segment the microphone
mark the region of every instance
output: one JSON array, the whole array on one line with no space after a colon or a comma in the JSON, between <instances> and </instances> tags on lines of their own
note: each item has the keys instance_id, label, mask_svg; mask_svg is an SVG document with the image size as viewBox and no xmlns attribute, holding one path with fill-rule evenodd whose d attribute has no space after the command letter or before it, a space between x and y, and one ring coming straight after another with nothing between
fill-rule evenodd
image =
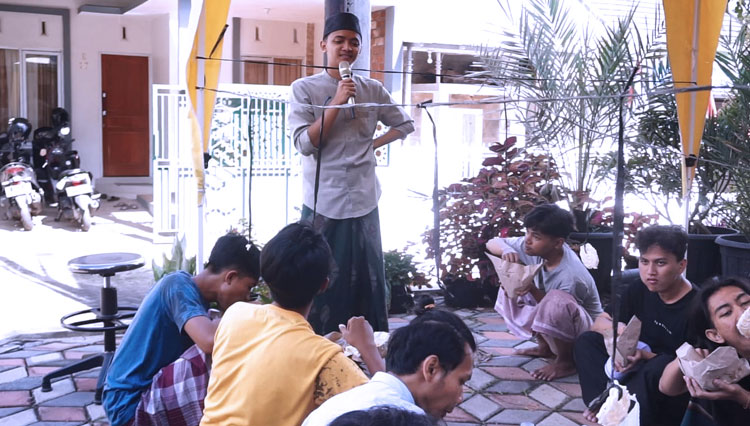
<instances>
[{"instance_id":1,"label":"microphone","mask_svg":"<svg viewBox=\"0 0 750 426\"><path fill-rule=\"evenodd\" d=\"M339 64L339 72L342 79L352 79L352 73L349 61L341 61ZM354 105L355 101L354 97L349 97L347 103L350 105ZM354 107L350 108L351 113L351 119L355 118Z\"/></svg>"}]
</instances>

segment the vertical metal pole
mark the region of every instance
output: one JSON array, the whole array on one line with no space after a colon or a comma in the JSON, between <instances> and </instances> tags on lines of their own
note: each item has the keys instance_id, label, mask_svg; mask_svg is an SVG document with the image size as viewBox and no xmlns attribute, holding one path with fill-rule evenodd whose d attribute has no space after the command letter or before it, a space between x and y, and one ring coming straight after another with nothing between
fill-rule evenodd
<instances>
[{"instance_id":1,"label":"vertical metal pole","mask_svg":"<svg viewBox=\"0 0 750 426\"><path fill-rule=\"evenodd\" d=\"M198 242L196 256L196 273L202 272L204 263L204 244L205 198L205 188L200 188L198 197L202 199L198 207ZM203 129L211 123L204 123L204 93L201 89L196 92L197 100L197 109L196 114L201 132L201 140L204 145L203 136ZM205 28L206 24L205 19L205 14L201 13L197 30L199 36L199 40L197 52L198 56L205 57ZM205 61L201 60L198 63L198 76L197 80L198 84L205 86L205 68L204 70ZM205 169L204 171L204 185L205 183Z\"/></svg>"}]
</instances>

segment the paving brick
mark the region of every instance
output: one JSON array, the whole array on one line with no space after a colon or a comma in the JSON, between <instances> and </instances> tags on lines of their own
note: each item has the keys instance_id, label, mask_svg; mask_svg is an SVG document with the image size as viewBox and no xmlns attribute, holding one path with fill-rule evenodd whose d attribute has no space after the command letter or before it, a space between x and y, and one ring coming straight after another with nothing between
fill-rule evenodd
<instances>
[{"instance_id":1,"label":"paving brick","mask_svg":"<svg viewBox=\"0 0 750 426\"><path fill-rule=\"evenodd\" d=\"M546 360L539 358L535 358L530 361L522 366L521 368L530 373L538 369L546 366L550 364Z\"/></svg>"},{"instance_id":2,"label":"paving brick","mask_svg":"<svg viewBox=\"0 0 750 426\"><path fill-rule=\"evenodd\" d=\"M504 410L488 420L488 423L496 423L515 424L517 425L524 422L536 423L549 413L547 411L529 410Z\"/></svg>"},{"instance_id":3,"label":"paving brick","mask_svg":"<svg viewBox=\"0 0 750 426\"><path fill-rule=\"evenodd\" d=\"M41 386L42 378L40 377L26 377L9 382L0 384L0 391L9 391L22 390L29 391L40 386Z\"/></svg>"},{"instance_id":4,"label":"paving brick","mask_svg":"<svg viewBox=\"0 0 750 426\"><path fill-rule=\"evenodd\" d=\"M85 352L74 350L63 351L63 355L65 359L74 360L78 360L84 358L85 356L89 356L93 353L87 352Z\"/></svg>"},{"instance_id":5,"label":"paving brick","mask_svg":"<svg viewBox=\"0 0 750 426\"><path fill-rule=\"evenodd\" d=\"M0 407L7 407L22 406L31 405L32 401L30 395L28 391L2 391L0 394Z\"/></svg>"},{"instance_id":6,"label":"paving brick","mask_svg":"<svg viewBox=\"0 0 750 426\"><path fill-rule=\"evenodd\" d=\"M74 379L77 391L95 391L98 380L97 378L80 378L78 377Z\"/></svg>"},{"instance_id":7,"label":"paving brick","mask_svg":"<svg viewBox=\"0 0 750 426\"><path fill-rule=\"evenodd\" d=\"M47 362L51 361L62 360L63 358L62 354L58 352L52 352L27 358L26 359L28 366L39 365L48 365Z\"/></svg>"},{"instance_id":8,"label":"paving brick","mask_svg":"<svg viewBox=\"0 0 750 426\"><path fill-rule=\"evenodd\" d=\"M78 345L74 343L56 342L52 342L50 343L45 343L41 345L35 347L35 349L40 350L45 350L60 351L72 348L78 346Z\"/></svg>"},{"instance_id":9,"label":"paving brick","mask_svg":"<svg viewBox=\"0 0 750 426\"><path fill-rule=\"evenodd\" d=\"M96 378L98 378L100 373L101 369L102 368L98 367L97 368L84 371L75 374L74 377Z\"/></svg>"},{"instance_id":10,"label":"paving brick","mask_svg":"<svg viewBox=\"0 0 750 426\"><path fill-rule=\"evenodd\" d=\"M487 338L480 334L475 332L472 332L472 334L477 345L481 345L488 340Z\"/></svg>"},{"instance_id":11,"label":"paving brick","mask_svg":"<svg viewBox=\"0 0 750 426\"><path fill-rule=\"evenodd\" d=\"M582 412L561 412L562 415L580 425L593 426L598 426L597 424L587 421L583 416Z\"/></svg>"},{"instance_id":12,"label":"paving brick","mask_svg":"<svg viewBox=\"0 0 750 426\"><path fill-rule=\"evenodd\" d=\"M489 392L507 394L519 394L524 393L533 385L526 381L516 381L502 380L485 390L485 392Z\"/></svg>"},{"instance_id":13,"label":"paving brick","mask_svg":"<svg viewBox=\"0 0 750 426\"><path fill-rule=\"evenodd\" d=\"M562 409L566 411L575 411L582 412L587 408L585 404L581 398L575 398L564 405Z\"/></svg>"},{"instance_id":14,"label":"paving brick","mask_svg":"<svg viewBox=\"0 0 750 426\"><path fill-rule=\"evenodd\" d=\"M524 356L506 355L502 355L500 356L494 356L490 359L482 363L482 365L490 366L507 367L519 367L524 364L530 361L532 359Z\"/></svg>"},{"instance_id":15,"label":"paving brick","mask_svg":"<svg viewBox=\"0 0 750 426\"><path fill-rule=\"evenodd\" d=\"M513 348L499 347L485 347L487 348L482 348L483 350L497 355L508 356L516 354L515 353L515 349Z\"/></svg>"},{"instance_id":16,"label":"paving brick","mask_svg":"<svg viewBox=\"0 0 750 426\"><path fill-rule=\"evenodd\" d=\"M499 316L481 316L476 319L486 324L500 324L505 325L505 322L503 318Z\"/></svg>"},{"instance_id":17,"label":"paving brick","mask_svg":"<svg viewBox=\"0 0 750 426\"><path fill-rule=\"evenodd\" d=\"M495 377L489 374L478 368L474 368L472 373L472 377L470 381L465 384L475 390L480 390L486 387L490 384L497 380Z\"/></svg>"},{"instance_id":18,"label":"paving brick","mask_svg":"<svg viewBox=\"0 0 750 426\"><path fill-rule=\"evenodd\" d=\"M30 376L43 376L47 374L57 370L60 367L52 366L36 366L32 367L28 367L27 369L29 377Z\"/></svg>"},{"instance_id":19,"label":"paving brick","mask_svg":"<svg viewBox=\"0 0 750 426\"><path fill-rule=\"evenodd\" d=\"M550 408L554 408L560 405L570 398L564 393L547 384L543 384L532 391L532 392L528 395Z\"/></svg>"},{"instance_id":20,"label":"paving brick","mask_svg":"<svg viewBox=\"0 0 750 426\"><path fill-rule=\"evenodd\" d=\"M11 358L15 359L20 358L27 358L31 357L45 354L51 351L42 351L20 350L22 351L17 351L6 353L0 354L0 359L7 359Z\"/></svg>"},{"instance_id":21,"label":"paving brick","mask_svg":"<svg viewBox=\"0 0 750 426\"><path fill-rule=\"evenodd\" d=\"M0 426L26 426L37 421L38 420L36 415L32 409L28 409L14 414L4 418L0 419Z\"/></svg>"},{"instance_id":22,"label":"paving brick","mask_svg":"<svg viewBox=\"0 0 750 426\"><path fill-rule=\"evenodd\" d=\"M516 345L515 348L517 350L534 348L538 346L535 342L526 340L528 341L526 341L521 342L521 343Z\"/></svg>"},{"instance_id":23,"label":"paving brick","mask_svg":"<svg viewBox=\"0 0 750 426\"><path fill-rule=\"evenodd\" d=\"M582 393L580 385L576 383L569 383L549 382L552 386L565 393L569 396L579 398L582 396Z\"/></svg>"},{"instance_id":24,"label":"paving brick","mask_svg":"<svg viewBox=\"0 0 750 426\"><path fill-rule=\"evenodd\" d=\"M562 378L557 379L557 381L567 383L576 383L576 384L580 383L579 377L578 374L574 374L576 375L573 375Z\"/></svg>"},{"instance_id":25,"label":"paving brick","mask_svg":"<svg viewBox=\"0 0 750 426\"><path fill-rule=\"evenodd\" d=\"M498 412L501 408L497 403L490 399L478 394L460 404L460 407L465 411L480 420L483 421L492 415Z\"/></svg>"},{"instance_id":26,"label":"paving brick","mask_svg":"<svg viewBox=\"0 0 750 426\"><path fill-rule=\"evenodd\" d=\"M535 380L528 372L520 368L514 367L485 367L484 370L494 376L500 379L505 380L526 380L531 381Z\"/></svg>"},{"instance_id":27,"label":"paving brick","mask_svg":"<svg viewBox=\"0 0 750 426\"><path fill-rule=\"evenodd\" d=\"M40 406L38 409L38 415L41 421L77 421L81 422L87 420L85 411L83 407L48 407Z\"/></svg>"},{"instance_id":28,"label":"paving brick","mask_svg":"<svg viewBox=\"0 0 750 426\"><path fill-rule=\"evenodd\" d=\"M1 346L0 347L0 354L4 354L20 350L24 347L19 343L17 342L8 342L8 343Z\"/></svg>"},{"instance_id":29,"label":"paving brick","mask_svg":"<svg viewBox=\"0 0 750 426\"><path fill-rule=\"evenodd\" d=\"M487 339L481 343L482 348L493 347L498 347L513 348L518 342L517 340L513 340L491 339Z\"/></svg>"},{"instance_id":30,"label":"paving brick","mask_svg":"<svg viewBox=\"0 0 750 426\"><path fill-rule=\"evenodd\" d=\"M94 392L73 392L55 399L47 401L39 405L49 406L66 407L83 407L92 403L94 396Z\"/></svg>"},{"instance_id":31,"label":"paving brick","mask_svg":"<svg viewBox=\"0 0 750 426\"><path fill-rule=\"evenodd\" d=\"M88 346L83 346L75 348L75 351L82 352L93 353L97 353L104 352L104 346L102 345L86 345Z\"/></svg>"},{"instance_id":32,"label":"paving brick","mask_svg":"<svg viewBox=\"0 0 750 426\"><path fill-rule=\"evenodd\" d=\"M106 420L106 414L103 407L100 405L91 403L85 407L90 419L95 420L99 420L101 419Z\"/></svg>"},{"instance_id":33,"label":"paving brick","mask_svg":"<svg viewBox=\"0 0 750 426\"><path fill-rule=\"evenodd\" d=\"M81 421L66 422L50 421L43 421L41 422L37 422L27 425L30 426L78 426L83 425Z\"/></svg>"},{"instance_id":34,"label":"paving brick","mask_svg":"<svg viewBox=\"0 0 750 426\"><path fill-rule=\"evenodd\" d=\"M504 331L507 332L508 330L507 326L504 324L484 324L476 328L476 330L481 331L496 331L500 332Z\"/></svg>"},{"instance_id":35,"label":"paving brick","mask_svg":"<svg viewBox=\"0 0 750 426\"><path fill-rule=\"evenodd\" d=\"M459 422L469 422L469 424L477 424L477 419L472 416L459 407L455 407L444 419L447 423L448 421Z\"/></svg>"},{"instance_id":36,"label":"paving brick","mask_svg":"<svg viewBox=\"0 0 750 426\"><path fill-rule=\"evenodd\" d=\"M67 377L57 382L52 384L52 390L48 392L43 392L40 387L33 390L33 395L37 404L38 404L75 392L75 388L71 378Z\"/></svg>"},{"instance_id":37,"label":"paving brick","mask_svg":"<svg viewBox=\"0 0 750 426\"><path fill-rule=\"evenodd\" d=\"M524 340L524 339L513 334L508 332L502 331L485 331L481 334L483 334L489 339L515 340Z\"/></svg>"},{"instance_id":38,"label":"paving brick","mask_svg":"<svg viewBox=\"0 0 750 426\"><path fill-rule=\"evenodd\" d=\"M509 395L487 394L488 397L500 405L504 409L538 410L546 410L545 406L530 397L523 395Z\"/></svg>"},{"instance_id":39,"label":"paving brick","mask_svg":"<svg viewBox=\"0 0 750 426\"><path fill-rule=\"evenodd\" d=\"M7 370L0 373L0 383L6 383L21 379L27 376L27 372L25 367L21 366L17 366Z\"/></svg>"},{"instance_id":40,"label":"paving brick","mask_svg":"<svg viewBox=\"0 0 750 426\"><path fill-rule=\"evenodd\" d=\"M19 407L8 407L0 408L0 419L7 417L18 412L22 411L27 407L21 406Z\"/></svg>"},{"instance_id":41,"label":"paving brick","mask_svg":"<svg viewBox=\"0 0 750 426\"><path fill-rule=\"evenodd\" d=\"M0 366L25 366L25 360L22 358L8 358L4 359L0 359Z\"/></svg>"},{"instance_id":42,"label":"paving brick","mask_svg":"<svg viewBox=\"0 0 750 426\"><path fill-rule=\"evenodd\" d=\"M538 426L577 426L577 424L569 419L557 413L553 413L547 417L543 420L536 425Z\"/></svg>"}]
</instances>

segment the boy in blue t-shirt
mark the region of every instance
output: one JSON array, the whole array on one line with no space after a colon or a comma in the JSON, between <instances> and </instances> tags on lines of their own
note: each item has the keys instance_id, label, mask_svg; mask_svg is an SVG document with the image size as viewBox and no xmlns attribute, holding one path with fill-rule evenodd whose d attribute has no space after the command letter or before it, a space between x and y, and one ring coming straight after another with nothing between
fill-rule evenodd
<instances>
[{"instance_id":1,"label":"boy in blue t-shirt","mask_svg":"<svg viewBox=\"0 0 750 426\"><path fill-rule=\"evenodd\" d=\"M164 399L165 393L156 382L166 375L172 380L177 370L192 374L196 371L206 372L199 383L207 383L208 368L206 358L213 351L214 337L219 319L209 319L208 308L210 303L216 302L222 312L236 302L249 300L250 291L257 283L260 273L259 263L260 251L239 234L228 234L218 239L211 253L205 270L193 277L183 271L175 272L164 277L154 286L142 302L115 355L107 375L103 398L103 405L112 426L120 426L138 422L135 412L160 411L159 407L139 407L139 405L154 405L147 401L142 401L144 393L155 393L151 399ZM185 367L174 367L173 363L187 359L183 354L189 349L201 357L192 357ZM188 401L200 421L201 397L199 401ZM195 359L203 365L198 369L190 365ZM174 368L167 375L159 371L163 369ZM193 386L195 388L195 377L190 377ZM184 418L186 424L194 422Z\"/></svg>"}]
</instances>

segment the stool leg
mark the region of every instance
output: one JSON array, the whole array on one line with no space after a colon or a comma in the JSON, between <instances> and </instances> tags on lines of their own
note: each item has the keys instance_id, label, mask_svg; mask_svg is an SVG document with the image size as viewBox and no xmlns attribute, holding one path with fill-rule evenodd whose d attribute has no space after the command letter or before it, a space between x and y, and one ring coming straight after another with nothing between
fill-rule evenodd
<instances>
[{"instance_id":1,"label":"stool leg","mask_svg":"<svg viewBox=\"0 0 750 426\"><path fill-rule=\"evenodd\" d=\"M97 367L101 366L105 358L105 354L97 354L54 371L44 376L42 380L42 392L48 392L52 390L51 383L52 379L91 369Z\"/></svg>"},{"instance_id":2,"label":"stool leg","mask_svg":"<svg viewBox=\"0 0 750 426\"><path fill-rule=\"evenodd\" d=\"M107 287L101 288L100 301L100 311L102 316L109 316L116 315L118 311L117 293L117 289L108 285ZM114 330L109 330L104 332L104 342L105 352L114 352L116 349L116 334ZM104 325L110 327L114 325L111 321L104 320ZM107 280L109 277L105 277Z\"/></svg>"},{"instance_id":3,"label":"stool leg","mask_svg":"<svg viewBox=\"0 0 750 426\"><path fill-rule=\"evenodd\" d=\"M110 352L105 352L103 356L102 366L97 383L94 399L95 404L101 405L102 398L103 388L106 383L107 373L114 355L114 353Z\"/></svg>"}]
</instances>

